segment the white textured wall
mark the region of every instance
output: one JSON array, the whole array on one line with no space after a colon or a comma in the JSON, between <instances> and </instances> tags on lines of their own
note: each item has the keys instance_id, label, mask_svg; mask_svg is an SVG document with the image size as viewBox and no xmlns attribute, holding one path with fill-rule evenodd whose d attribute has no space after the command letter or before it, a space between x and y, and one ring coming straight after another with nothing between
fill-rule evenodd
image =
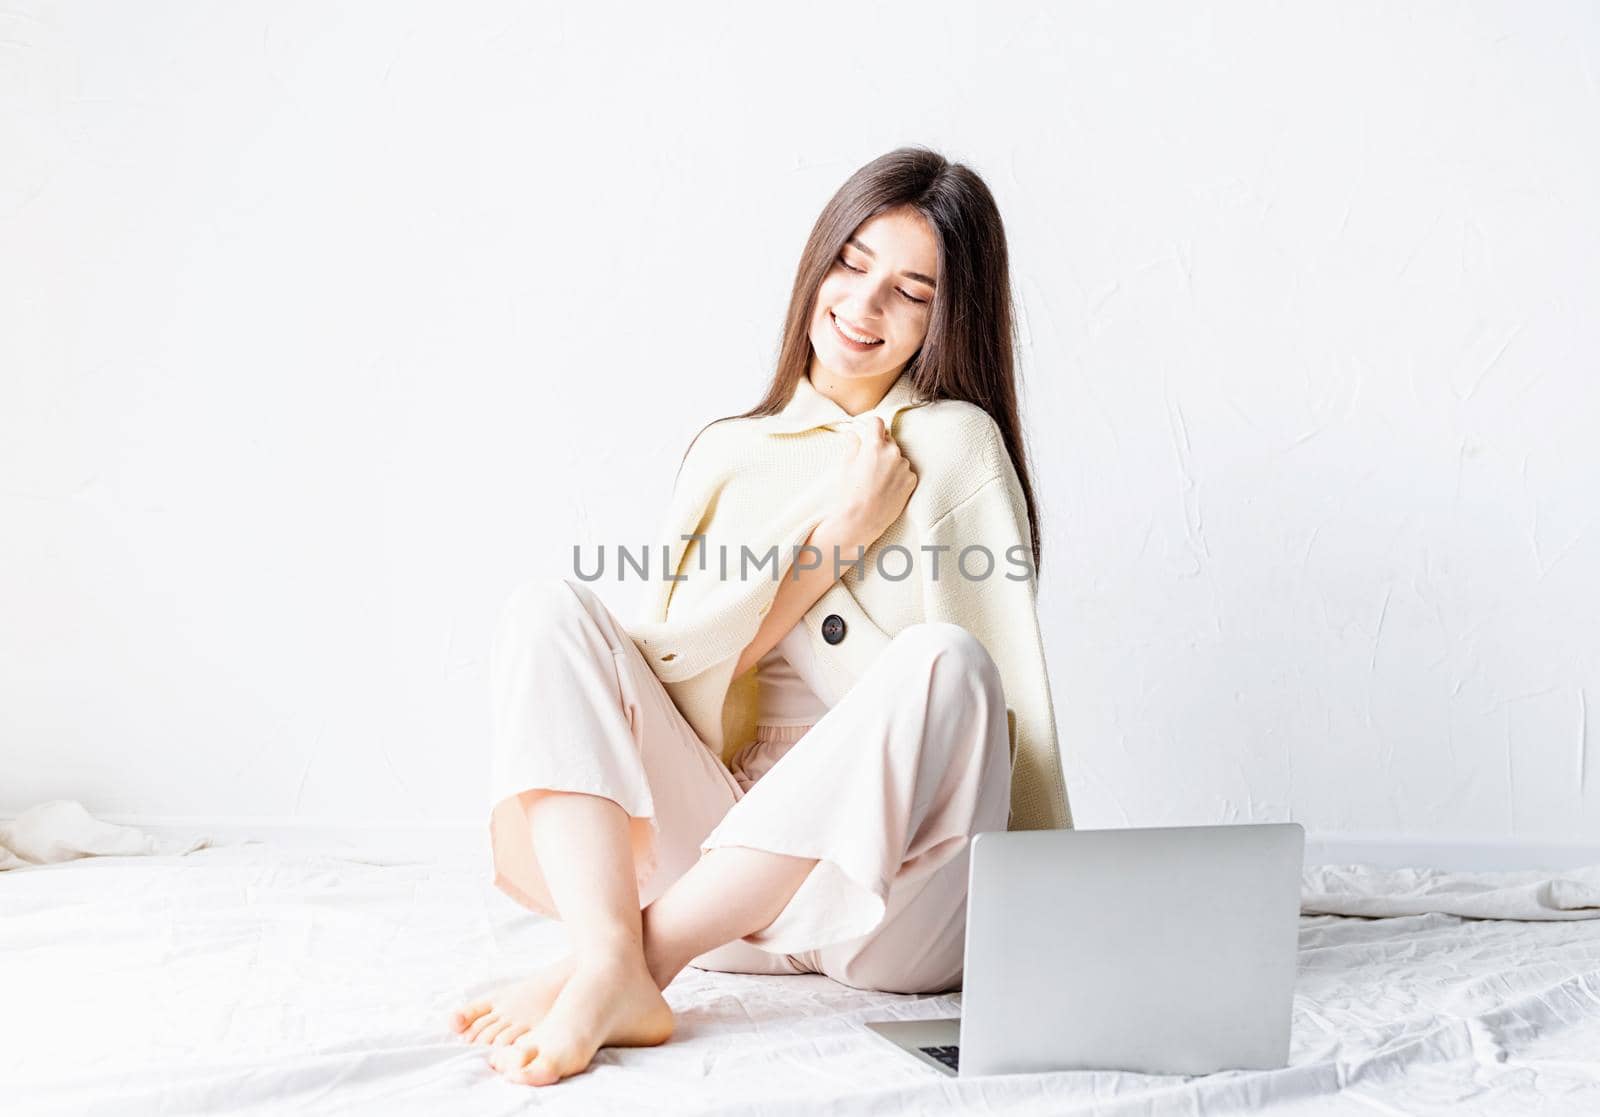
<instances>
[{"instance_id":1,"label":"white textured wall","mask_svg":"<svg viewBox=\"0 0 1600 1117\"><path fill-rule=\"evenodd\" d=\"M1591 4L847 5L754 12L749 5L12 4L0 24L0 810L68 796L108 813L479 822L487 767L486 651L496 608L519 579L568 572L572 543L645 541L687 438L707 419L749 406L768 373L794 262L817 209L854 167L901 142L929 142L986 174L1007 218L1025 334L1026 405L1048 522L1041 602L1073 802L1080 826L1295 819L1320 832L1600 838L1600 216L1600 10ZM619 610L633 605L637 582L602 591Z\"/></svg>"}]
</instances>

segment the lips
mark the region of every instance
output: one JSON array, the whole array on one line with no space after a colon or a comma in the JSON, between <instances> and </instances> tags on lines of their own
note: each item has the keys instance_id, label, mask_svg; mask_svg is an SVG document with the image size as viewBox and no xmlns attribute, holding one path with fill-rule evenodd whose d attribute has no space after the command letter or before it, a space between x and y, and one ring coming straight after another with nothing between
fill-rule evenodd
<instances>
[{"instance_id":1,"label":"lips","mask_svg":"<svg viewBox=\"0 0 1600 1117\"><path fill-rule=\"evenodd\" d=\"M829 317L842 338L851 344L861 348L867 348L883 343L883 339L874 337L865 331L860 330L852 324L848 327L853 331L867 337L873 337L873 341L865 342L858 341L845 332L836 316L830 309Z\"/></svg>"}]
</instances>

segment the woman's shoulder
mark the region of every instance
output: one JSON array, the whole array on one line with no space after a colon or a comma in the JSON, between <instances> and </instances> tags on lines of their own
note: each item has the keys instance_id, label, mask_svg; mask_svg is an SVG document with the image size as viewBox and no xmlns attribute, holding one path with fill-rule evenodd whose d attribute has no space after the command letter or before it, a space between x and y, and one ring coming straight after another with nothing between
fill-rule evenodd
<instances>
[{"instance_id":1,"label":"woman's shoulder","mask_svg":"<svg viewBox=\"0 0 1600 1117\"><path fill-rule=\"evenodd\" d=\"M986 410L968 401L955 399L941 399L920 405L902 414L901 425L905 437L935 452L929 462L943 462L965 474L991 477L1002 472L1009 458L1000 427Z\"/></svg>"},{"instance_id":2,"label":"woman's shoulder","mask_svg":"<svg viewBox=\"0 0 1600 1117\"><path fill-rule=\"evenodd\" d=\"M684 454L684 467L693 464L702 470L709 469L714 472L735 466L750 443L754 428L751 419L743 416L728 416L711 420L693 434Z\"/></svg>"},{"instance_id":3,"label":"woman's shoulder","mask_svg":"<svg viewBox=\"0 0 1600 1117\"><path fill-rule=\"evenodd\" d=\"M901 411L896 418L895 436L908 451L915 448L917 458L928 469L948 468L968 477L991 478L1004 472L1010 460L999 425L982 407L965 400L942 399L918 403ZM761 416L737 416L711 420L697 431L685 453L682 474L692 475L701 481L714 480L755 461L768 444L765 436L770 433Z\"/></svg>"},{"instance_id":4,"label":"woman's shoulder","mask_svg":"<svg viewBox=\"0 0 1600 1117\"><path fill-rule=\"evenodd\" d=\"M957 399L940 399L922 403L907 412L918 425L972 440L1000 440L1000 431L998 425L987 411L973 402Z\"/></svg>"}]
</instances>

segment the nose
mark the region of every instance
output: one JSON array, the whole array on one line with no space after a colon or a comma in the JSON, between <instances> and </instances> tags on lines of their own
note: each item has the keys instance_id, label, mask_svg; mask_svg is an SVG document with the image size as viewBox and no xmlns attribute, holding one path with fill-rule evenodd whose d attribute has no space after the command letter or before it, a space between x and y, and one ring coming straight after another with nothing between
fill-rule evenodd
<instances>
[{"instance_id":1,"label":"nose","mask_svg":"<svg viewBox=\"0 0 1600 1117\"><path fill-rule=\"evenodd\" d=\"M855 327L881 337L881 315L879 303L874 299L862 296L854 298L844 303L835 304L834 310L838 317L842 318Z\"/></svg>"}]
</instances>

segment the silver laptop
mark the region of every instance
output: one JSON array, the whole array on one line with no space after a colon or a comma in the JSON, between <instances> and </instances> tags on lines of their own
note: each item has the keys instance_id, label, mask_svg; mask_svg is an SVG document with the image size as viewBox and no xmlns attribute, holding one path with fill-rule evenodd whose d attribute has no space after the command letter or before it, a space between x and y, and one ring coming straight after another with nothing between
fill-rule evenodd
<instances>
[{"instance_id":1,"label":"silver laptop","mask_svg":"<svg viewBox=\"0 0 1600 1117\"><path fill-rule=\"evenodd\" d=\"M960 1019L865 1021L865 1027L933 1068L958 1076L1088 1069L1117 1069L1159 1074L1204 1074L1226 1069L1273 1069L1287 1065L1297 953L1304 829L1298 822L1161 828L982 832L972 840Z\"/></svg>"}]
</instances>

